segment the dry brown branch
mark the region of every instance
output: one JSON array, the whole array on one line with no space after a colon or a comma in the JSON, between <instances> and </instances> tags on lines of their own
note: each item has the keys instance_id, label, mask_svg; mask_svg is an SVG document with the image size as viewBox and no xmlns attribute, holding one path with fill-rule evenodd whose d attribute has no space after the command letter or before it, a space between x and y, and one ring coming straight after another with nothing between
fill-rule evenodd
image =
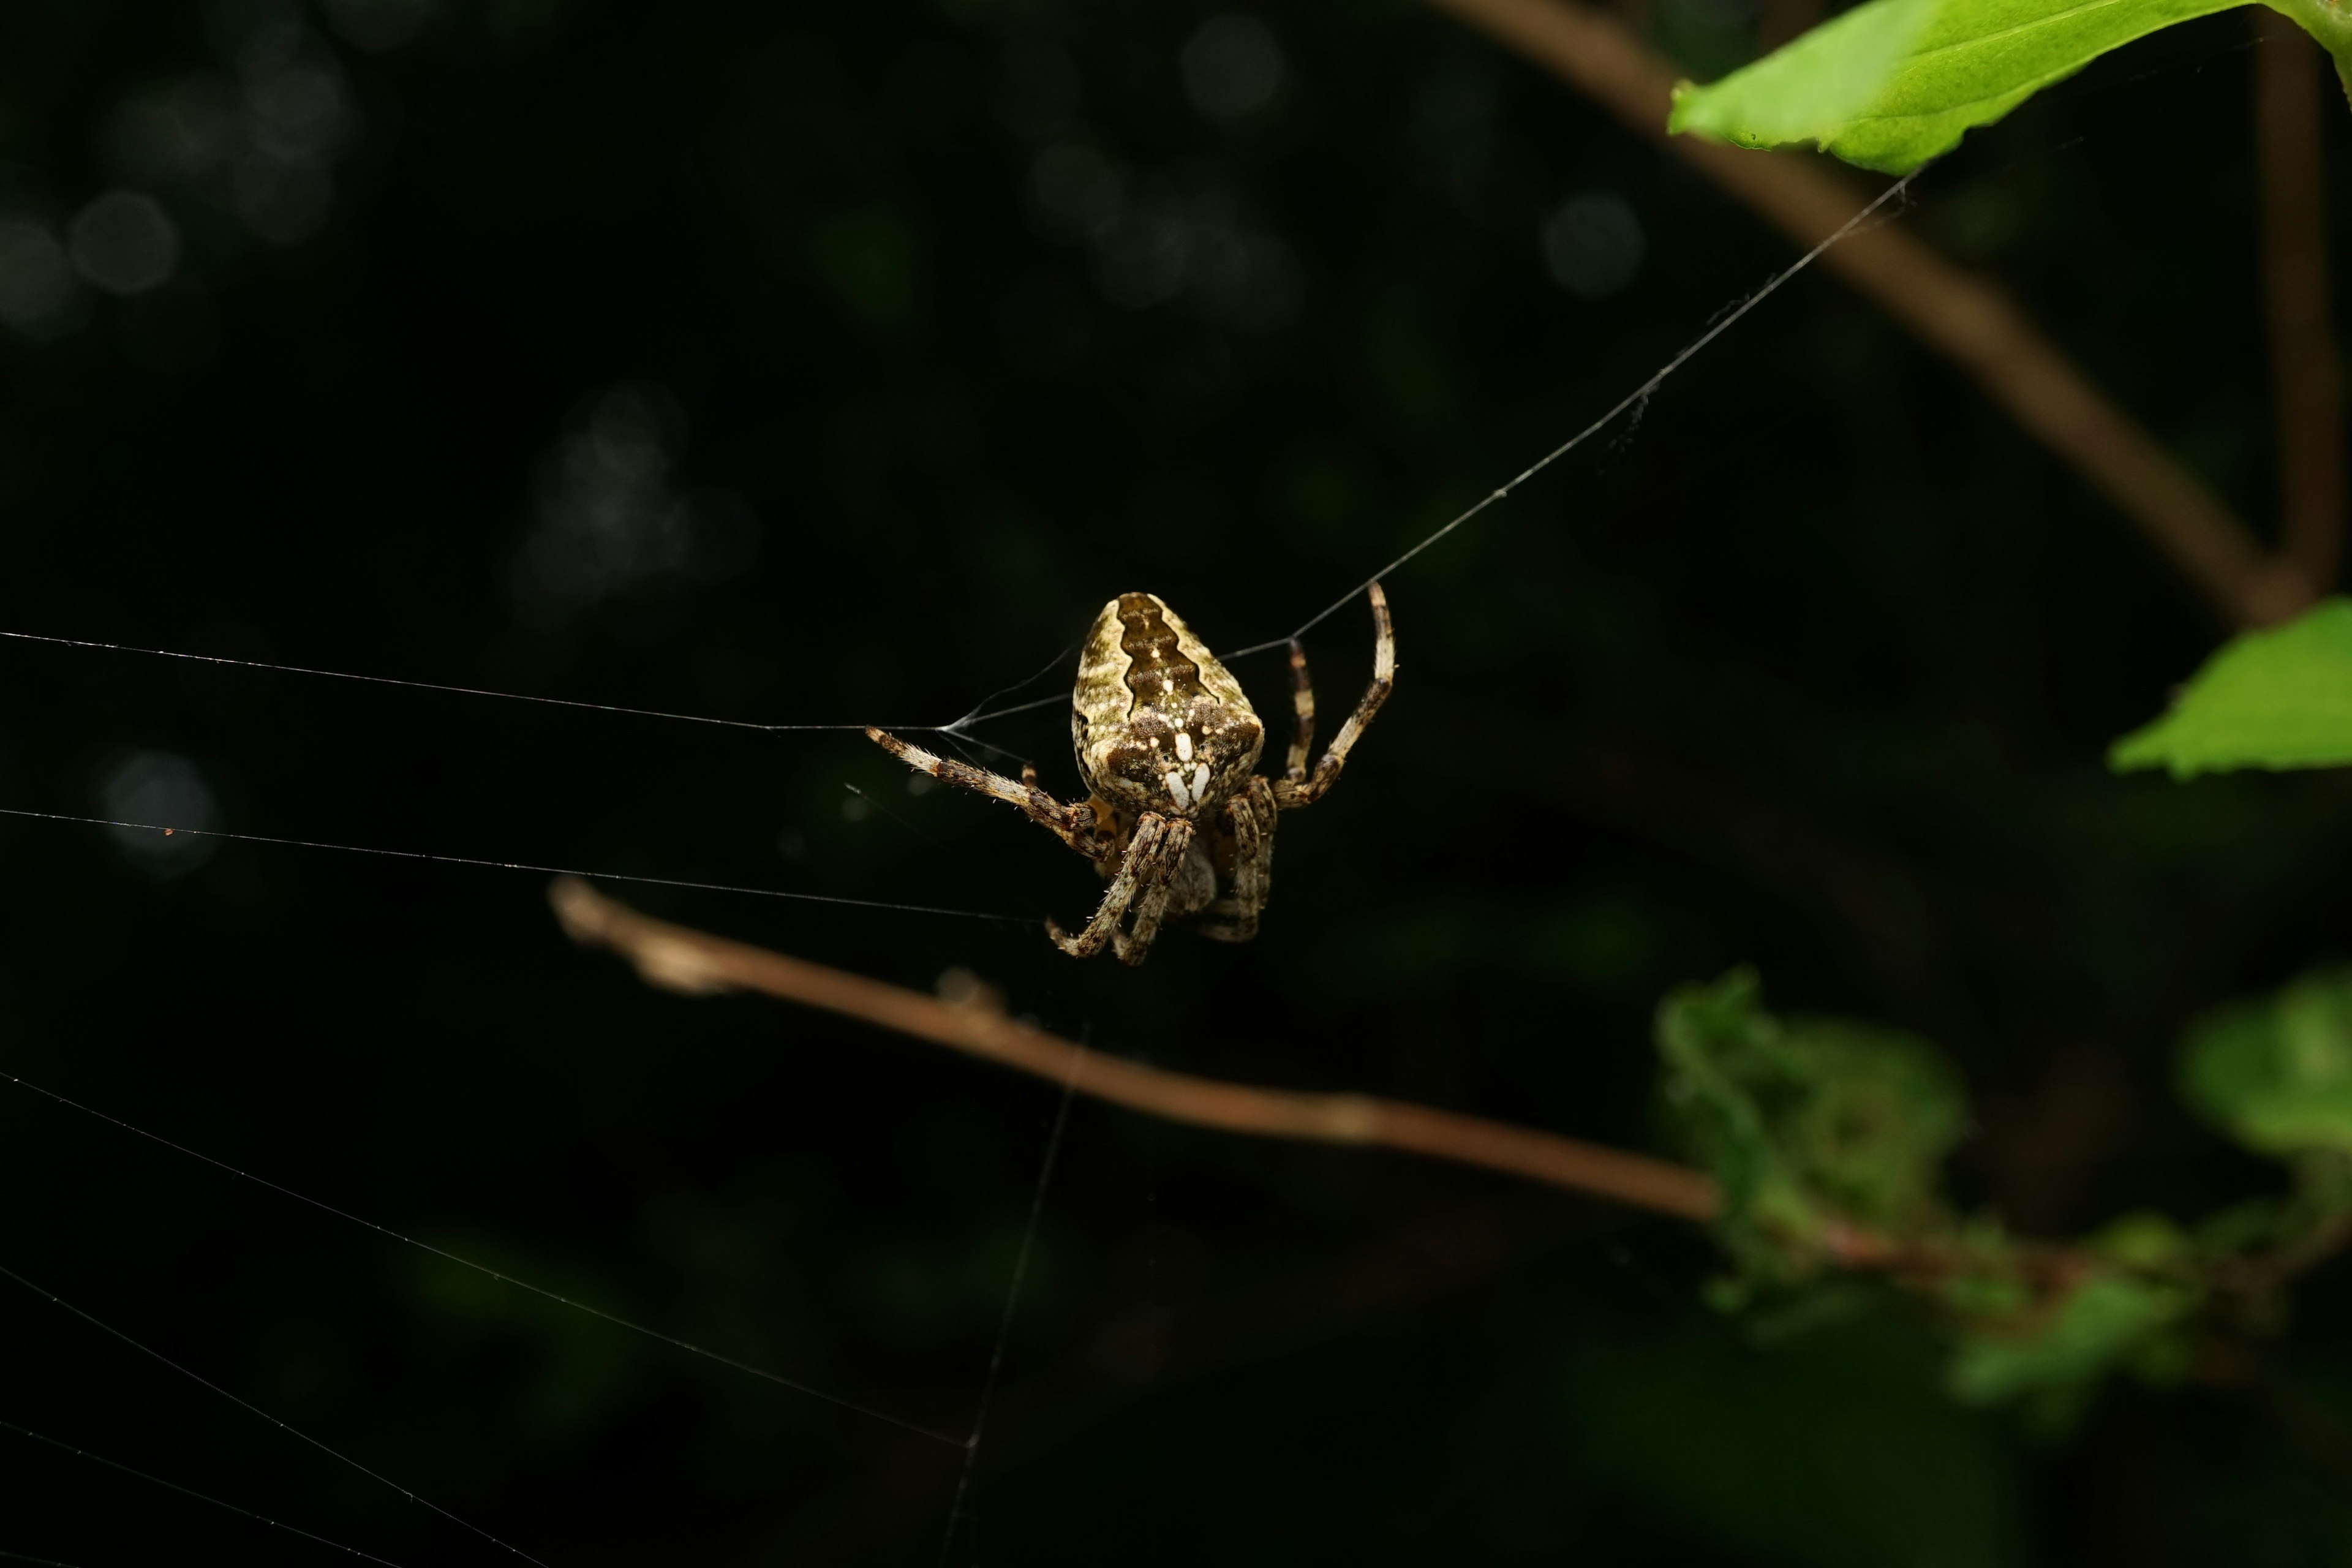
<instances>
[{"instance_id":1,"label":"dry brown branch","mask_svg":"<svg viewBox=\"0 0 2352 1568\"><path fill-rule=\"evenodd\" d=\"M1490 1170L1685 1219L1714 1218L1721 1203L1716 1183L1704 1173L1664 1161L1486 1119L1370 1096L1289 1091L1171 1072L1103 1054L1023 1024L988 999L954 1002L652 919L605 897L579 879L566 878L551 886L550 899L566 932L583 944L604 947L628 959L648 983L690 995L747 990L844 1015L1072 1088L1074 1091L1166 1120L1248 1135L1391 1149Z\"/></svg>"},{"instance_id":2,"label":"dry brown branch","mask_svg":"<svg viewBox=\"0 0 2352 1568\"><path fill-rule=\"evenodd\" d=\"M606 897L578 879L564 877L551 884L550 901L567 933L582 944L605 948L628 960L648 984L692 996L747 990L833 1012L956 1050L1162 1120L1254 1136L1391 1149L1478 1168L1702 1224L1720 1217L1722 1194L1712 1176L1679 1164L1519 1126L1378 1097L1282 1090L1167 1071L1091 1050L1014 1019L976 982L956 1000L934 996L647 917ZM1909 1239L1833 1221L1807 1241L1821 1262L1926 1289L1982 1265L1977 1247L1945 1235ZM2249 1257L2214 1273L2215 1285L2251 1302L2352 1240L2352 1226L2339 1224L2272 1255ZM2068 1244L2020 1241L2011 1262L2042 1307L2051 1308L2106 1264Z\"/></svg>"},{"instance_id":3,"label":"dry brown branch","mask_svg":"<svg viewBox=\"0 0 2352 1568\"><path fill-rule=\"evenodd\" d=\"M2327 289L2326 204L2322 133L2325 53L2298 25L2264 6L2252 8L2259 47L2252 53L2255 76L2255 139L2263 204L2264 279L2278 410L2284 553L2307 581L2323 590L2334 585L2340 564L2346 492L2341 374Z\"/></svg>"},{"instance_id":4,"label":"dry brown branch","mask_svg":"<svg viewBox=\"0 0 2352 1568\"><path fill-rule=\"evenodd\" d=\"M1881 227L1848 238L1822 259L1917 336L1960 365L2031 431L2105 493L2230 622L2257 626L2286 618L2316 596L2302 571L2267 559L2251 533L2206 487L2097 391L1996 287L1960 269L1899 228ZM1807 248L1844 225L1869 199L1856 185L1802 155L1757 153L1664 134L1675 70L1613 16L1570 0L1430 0L1434 6L1482 30L1601 102L1633 128L1660 141Z\"/></svg>"}]
</instances>

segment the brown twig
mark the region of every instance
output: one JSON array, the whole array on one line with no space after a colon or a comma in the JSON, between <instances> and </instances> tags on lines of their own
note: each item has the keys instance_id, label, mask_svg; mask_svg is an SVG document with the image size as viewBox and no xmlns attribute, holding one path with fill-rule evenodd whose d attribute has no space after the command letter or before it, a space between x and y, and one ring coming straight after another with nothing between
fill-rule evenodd
<instances>
[{"instance_id":1,"label":"brown twig","mask_svg":"<svg viewBox=\"0 0 2352 1568\"><path fill-rule=\"evenodd\" d=\"M2323 590L2334 585L2340 565L2347 494L2341 375L2328 297L2326 226L2326 197L2322 135L2324 52L2296 23L2263 6L2252 8L2258 46L2252 52L2255 84L2254 129L2263 206L2264 279L2278 410L2284 553L2307 581Z\"/></svg>"},{"instance_id":2,"label":"brown twig","mask_svg":"<svg viewBox=\"0 0 2352 1568\"><path fill-rule=\"evenodd\" d=\"M551 885L549 900L572 939L625 957L648 984L692 996L746 990L835 1013L956 1050L1162 1120L1253 1136L1390 1149L1479 1168L1678 1218L1707 1224L1721 1216L1723 1194L1712 1176L1676 1163L1507 1123L1378 1097L1285 1090L1171 1072L1088 1049L1009 1016L999 999L973 982L960 997L941 998L654 919L605 897L579 879L564 877ZM1803 1244L1822 1263L1934 1293L1951 1279L1988 1266L1982 1250L1955 1236L1894 1237L1834 1219ZM2099 1268L2116 1267L2069 1244L2020 1240L2007 1249L2004 1264L2032 1294L2028 1314L2047 1315ZM2208 1282L2253 1303L2352 1237L2352 1222L2326 1226L2310 1244L2216 1266Z\"/></svg>"},{"instance_id":3,"label":"brown twig","mask_svg":"<svg viewBox=\"0 0 2352 1568\"><path fill-rule=\"evenodd\" d=\"M1853 235L1822 259L1921 339L1959 364L2032 433L2103 491L2226 618L2237 624L2265 625L2296 614L2316 595L2302 570L2267 558L2250 532L2206 487L2104 396L2037 331L1999 289L1960 269L1902 230L1882 227ZM1635 129L1666 145L1807 248L1844 225L1868 200L1857 186L1800 155L1759 153L1664 133L1675 71L1612 16L1569 0L1430 0L1431 4L1486 33L1602 103Z\"/></svg>"},{"instance_id":4,"label":"brown twig","mask_svg":"<svg viewBox=\"0 0 2352 1568\"><path fill-rule=\"evenodd\" d=\"M649 984L691 995L749 990L845 1015L1072 1088L1074 1091L1167 1120L1246 1135L1387 1148L1486 1169L1685 1219L1712 1220L1721 1203L1712 1178L1678 1164L1522 1127L1412 1103L1355 1094L1318 1094L1271 1089L1171 1072L1094 1051L1017 1021L989 1000L950 1001L652 919L610 900L578 879L565 878L551 886L550 899L565 931L576 941L622 954Z\"/></svg>"}]
</instances>

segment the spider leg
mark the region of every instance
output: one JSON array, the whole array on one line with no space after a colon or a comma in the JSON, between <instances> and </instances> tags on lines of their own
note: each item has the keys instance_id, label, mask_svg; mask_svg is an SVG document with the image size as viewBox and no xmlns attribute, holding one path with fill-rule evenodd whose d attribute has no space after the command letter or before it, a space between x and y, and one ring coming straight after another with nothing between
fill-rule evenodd
<instances>
[{"instance_id":1,"label":"spider leg","mask_svg":"<svg viewBox=\"0 0 2352 1568\"><path fill-rule=\"evenodd\" d=\"M1053 833L1076 851L1099 862L1115 851L1090 803L1066 806L1034 783L1034 769L1024 767L1024 780L1020 783L955 760L940 757L876 728L867 728L866 736L910 767L943 781L1009 804Z\"/></svg>"},{"instance_id":2,"label":"spider leg","mask_svg":"<svg viewBox=\"0 0 2352 1568\"><path fill-rule=\"evenodd\" d=\"M1115 955L1124 965L1138 965L1144 960L1168 911L1174 890L1172 878L1141 887L1132 907L1132 916L1128 929L1112 928L1112 943Z\"/></svg>"},{"instance_id":3,"label":"spider leg","mask_svg":"<svg viewBox=\"0 0 2352 1568\"><path fill-rule=\"evenodd\" d=\"M1340 773L1354 744L1376 715L1392 689L1395 665L1392 629L1383 590L1376 581L1367 589L1376 628L1375 671L1370 686L1310 776L1297 782L1288 777L1274 783L1273 793L1276 805L1284 810L1311 805L1328 792Z\"/></svg>"},{"instance_id":4,"label":"spider leg","mask_svg":"<svg viewBox=\"0 0 2352 1568\"><path fill-rule=\"evenodd\" d=\"M1203 937L1229 942L1253 940L1270 893L1270 871L1276 807L1271 782L1257 777L1244 792L1228 799L1219 815L1222 834L1229 837L1231 862L1228 873L1229 893L1206 906L1202 922L1195 928Z\"/></svg>"},{"instance_id":5,"label":"spider leg","mask_svg":"<svg viewBox=\"0 0 2352 1568\"><path fill-rule=\"evenodd\" d=\"M1119 934L1119 921L1139 900L1138 925L1150 924L1118 943L1118 955L1126 963L1140 963L1163 913L1174 872L1181 864L1194 832L1191 823L1147 813L1140 817L1118 868L1089 923L1074 938L1049 921L1048 932L1059 947L1073 957L1089 958Z\"/></svg>"},{"instance_id":6,"label":"spider leg","mask_svg":"<svg viewBox=\"0 0 2352 1568\"><path fill-rule=\"evenodd\" d=\"M1307 781L1315 730L1315 702L1303 646L1294 637L1289 643L1288 653L1292 680L1295 723L1287 761L1286 780L1294 786Z\"/></svg>"}]
</instances>

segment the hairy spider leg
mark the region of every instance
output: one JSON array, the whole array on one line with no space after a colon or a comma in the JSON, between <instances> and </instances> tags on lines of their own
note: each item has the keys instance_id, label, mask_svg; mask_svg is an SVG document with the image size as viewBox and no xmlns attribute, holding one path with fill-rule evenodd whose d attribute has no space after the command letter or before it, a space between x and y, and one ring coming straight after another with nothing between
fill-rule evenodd
<instances>
[{"instance_id":1,"label":"hairy spider leg","mask_svg":"<svg viewBox=\"0 0 2352 1568\"><path fill-rule=\"evenodd\" d=\"M909 744L879 729L868 727L865 731L868 738L913 769L948 783L1011 805L1059 837L1072 849L1097 862L1111 858L1116 847L1105 831L1092 802L1066 805L1032 782L1017 782L958 761L943 758ZM1024 781L1034 781L1034 770L1024 767Z\"/></svg>"},{"instance_id":2,"label":"hairy spider leg","mask_svg":"<svg viewBox=\"0 0 2352 1568\"><path fill-rule=\"evenodd\" d=\"M1246 789L1225 801L1219 813L1216 851L1217 868L1229 891L1204 906L1202 921L1194 928L1203 937L1224 942L1246 942L1256 936L1260 916L1269 899L1274 821L1276 810L1271 780L1253 778Z\"/></svg>"},{"instance_id":3,"label":"hairy spider leg","mask_svg":"<svg viewBox=\"0 0 2352 1568\"><path fill-rule=\"evenodd\" d=\"M1115 921L1111 929L1112 951L1119 962L1129 966L1139 965L1147 956L1176 894L1177 862L1162 862L1169 869L1164 877L1144 879L1133 904L1129 921L1124 930Z\"/></svg>"},{"instance_id":4,"label":"hairy spider leg","mask_svg":"<svg viewBox=\"0 0 2352 1568\"><path fill-rule=\"evenodd\" d=\"M1295 720L1286 777L1294 785L1306 782L1316 726L1315 700L1303 645L1295 637L1288 643L1288 658L1292 682Z\"/></svg>"},{"instance_id":5,"label":"hairy spider leg","mask_svg":"<svg viewBox=\"0 0 2352 1568\"><path fill-rule=\"evenodd\" d=\"M1090 957L1119 936L1114 949L1121 961L1131 964L1141 963L1167 906L1175 875L1193 837L1192 823L1148 812L1140 816L1118 869L1087 926L1073 938L1049 920L1047 931L1061 950L1074 958ZM1119 922L1134 905L1137 929L1132 934L1119 931Z\"/></svg>"},{"instance_id":6,"label":"hairy spider leg","mask_svg":"<svg viewBox=\"0 0 2352 1568\"><path fill-rule=\"evenodd\" d=\"M1375 670L1370 686L1310 776L1300 782L1287 777L1275 784L1274 798L1280 809L1292 809L1313 804L1328 792L1339 774L1353 746L1374 718L1392 689L1395 667L1392 628L1385 595L1376 581L1366 589L1376 624Z\"/></svg>"}]
</instances>

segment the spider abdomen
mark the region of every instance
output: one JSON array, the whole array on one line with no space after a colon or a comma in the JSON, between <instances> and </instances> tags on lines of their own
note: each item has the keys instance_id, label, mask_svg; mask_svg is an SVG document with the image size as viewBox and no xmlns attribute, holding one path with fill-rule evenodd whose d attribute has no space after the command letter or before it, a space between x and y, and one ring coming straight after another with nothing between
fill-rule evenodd
<instances>
[{"instance_id":1,"label":"spider abdomen","mask_svg":"<svg viewBox=\"0 0 2352 1568\"><path fill-rule=\"evenodd\" d=\"M1087 635L1074 692L1073 737L1078 769L1094 794L1127 811L1191 818L1219 805L1248 778L1261 752L1265 730L1238 683L1175 613L1155 595L1131 592L1107 604Z\"/></svg>"}]
</instances>

